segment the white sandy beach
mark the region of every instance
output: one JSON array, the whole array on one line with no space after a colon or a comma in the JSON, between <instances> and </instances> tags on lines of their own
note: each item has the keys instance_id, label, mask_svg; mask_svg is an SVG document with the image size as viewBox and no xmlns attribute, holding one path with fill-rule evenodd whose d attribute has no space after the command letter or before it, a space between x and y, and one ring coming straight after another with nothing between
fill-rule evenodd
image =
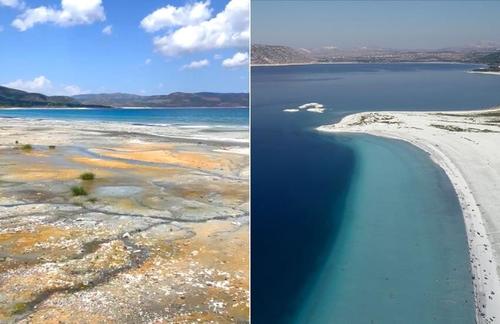
<instances>
[{"instance_id":1,"label":"white sandy beach","mask_svg":"<svg viewBox=\"0 0 500 324\"><path fill-rule=\"evenodd\" d=\"M469 73L483 74L494 75L500 75L500 72L486 71L470 71Z\"/></svg>"},{"instance_id":2,"label":"white sandy beach","mask_svg":"<svg viewBox=\"0 0 500 324\"><path fill-rule=\"evenodd\" d=\"M336 124L318 127L318 130L328 132L364 133L407 141L427 152L435 163L442 167L450 179L457 193L463 212L468 239L471 261L472 276L475 291L477 323L500 323L500 198L500 108L488 110L461 112L371 112L349 115Z\"/></svg>"},{"instance_id":3,"label":"white sandy beach","mask_svg":"<svg viewBox=\"0 0 500 324\"><path fill-rule=\"evenodd\" d=\"M481 74L491 75L495 75L500 76L500 72L496 72L490 71L492 72L482 71L470 71L470 73Z\"/></svg>"}]
</instances>

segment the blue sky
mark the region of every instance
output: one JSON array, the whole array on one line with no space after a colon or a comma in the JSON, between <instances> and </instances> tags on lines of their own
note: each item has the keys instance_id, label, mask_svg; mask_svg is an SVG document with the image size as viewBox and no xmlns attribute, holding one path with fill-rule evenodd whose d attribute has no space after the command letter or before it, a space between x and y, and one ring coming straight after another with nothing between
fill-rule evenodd
<instances>
[{"instance_id":1,"label":"blue sky","mask_svg":"<svg viewBox=\"0 0 500 324\"><path fill-rule=\"evenodd\" d=\"M93 92L125 92L141 94L162 94L178 91L248 92L248 68L246 63L248 48L248 23L244 20L246 0L214 0L210 1L162 0L23 0L0 0L0 84L51 94L71 94ZM153 13L147 26L140 22ZM248 7L245 15L248 22ZM155 43L155 37L161 41Z\"/></svg>"},{"instance_id":2,"label":"blue sky","mask_svg":"<svg viewBox=\"0 0 500 324\"><path fill-rule=\"evenodd\" d=\"M252 0L252 43L278 44L299 47L311 47L334 46L345 48L368 47L400 48L407 49L455 47L489 41L500 42L500 1L274 1Z\"/></svg>"}]
</instances>

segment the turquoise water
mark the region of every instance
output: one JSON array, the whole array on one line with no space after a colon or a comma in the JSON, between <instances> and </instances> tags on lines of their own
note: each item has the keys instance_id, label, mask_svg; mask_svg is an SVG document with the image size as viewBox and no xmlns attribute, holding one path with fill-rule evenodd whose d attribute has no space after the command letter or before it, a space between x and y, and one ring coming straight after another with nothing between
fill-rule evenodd
<instances>
[{"instance_id":1,"label":"turquoise water","mask_svg":"<svg viewBox=\"0 0 500 324\"><path fill-rule=\"evenodd\" d=\"M252 322L259 323L474 323L472 287L463 219L458 202L450 182L439 167L432 162L425 153L403 142L362 135L345 135L317 133L316 126L335 123L347 114L363 111L382 110L447 110L476 109L500 105L500 77L466 73L477 66L457 64L346 64L252 68L252 188ZM320 102L328 108L324 114L304 113L284 113L282 109L296 107L308 102Z\"/></svg>"},{"instance_id":2,"label":"turquoise water","mask_svg":"<svg viewBox=\"0 0 500 324\"><path fill-rule=\"evenodd\" d=\"M165 108L143 109L117 109L95 108L87 109L0 109L0 117L9 117L32 118L63 120L82 120L87 121L92 120L103 121L124 122L140 124L152 124L156 125L161 124L216 125L220 124L225 125L235 125L248 126L249 114L248 109L240 108Z\"/></svg>"},{"instance_id":3,"label":"turquoise water","mask_svg":"<svg viewBox=\"0 0 500 324\"><path fill-rule=\"evenodd\" d=\"M318 270L317 276L312 283L300 312L295 319L295 323L474 323L472 284L468 270L467 247L464 226L457 198L444 172L433 164L426 154L414 147L402 142L361 135L342 138L354 151L357 162L343 214L344 221L331 250L324 255L325 263Z\"/></svg>"}]
</instances>

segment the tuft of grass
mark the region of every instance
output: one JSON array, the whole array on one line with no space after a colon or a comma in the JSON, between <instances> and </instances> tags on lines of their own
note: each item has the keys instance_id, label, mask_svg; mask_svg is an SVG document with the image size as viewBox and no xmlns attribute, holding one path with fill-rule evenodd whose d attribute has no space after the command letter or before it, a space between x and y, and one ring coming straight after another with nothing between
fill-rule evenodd
<instances>
[{"instance_id":1,"label":"tuft of grass","mask_svg":"<svg viewBox=\"0 0 500 324\"><path fill-rule=\"evenodd\" d=\"M33 149L32 145L30 144L25 144L21 146L21 149L27 151L29 151Z\"/></svg>"},{"instance_id":2,"label":"tuft of grass","mask_svg":"<svg viewBox=\"0 0 500 324\"><path fill-rule=\"evenodd\" d=\"M79 186L74 186L70 188L73 194L73 196L86 196L88 194L83 187Z\"/></svg>"},{"instance_id":3,"label":"tuft of grass","mask_svg":"<svg viewBox=\"0 0 500 324\"><path fill-rule=\"evenodd\" d=\"M25 303L16 303L13 307L11 312L13 316L14 315L17 315L22 313L26 311L27 307L27 304Z\"/></svg>"},{"instance_id":4,"label":"tuft of grass","mask_svg":"<svg viewBox=\"0 0 500 324\"><path fill-rule=\"evenodd\" d=\"M82 180L94 180L95 178L95 174L90 172L86 172L82 174L81 173L80 178Z\"/></svg>"},{"instance_id":5,"label":"tuft of grass","mask_svg":"<svg viewBox=\"0 0 500 324\"><path fill-rule=\"evenodd\" d=\"M97 198L89 198L87 201L91 203L93 203L97 202Z\"/></svg>"},{"instance_id":6,"label":"tuft of grass","mask_svg":"<svg viewBox=\"0 0 500 324\"><path fill-rule=\"evenodd\" d=\"M50 149L54 149L57 147L54 145L49 145L48 148Z\"/></svg>"}]
</instances>

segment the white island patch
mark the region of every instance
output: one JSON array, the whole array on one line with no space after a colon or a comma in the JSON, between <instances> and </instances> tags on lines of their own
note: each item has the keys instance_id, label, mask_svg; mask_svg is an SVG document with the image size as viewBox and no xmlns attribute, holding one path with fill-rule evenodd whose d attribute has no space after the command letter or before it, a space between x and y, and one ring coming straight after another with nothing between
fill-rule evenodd
<instances>
[{"instance_id":1,"label":"white island patch","mask_svg":"<svg viewBox=\"0 0 500 324\"><path fill-rule=\"evenodd\" d=\"M308 103L301 105L297 108L288 108L283 110L283 112L289 112L293 113L302 111L306 111L316 113L322 113L326 110L325 109L323 104L312 102L314 103Z\"/></svg>"},{"instance_id":2,"label":"white island patch","mask_svg":"<svg viewBox=\"0 0 500 324\"><path fill-rule=\"evenodd\" d=\"M319 113L323 113L325 110L325 108L313 107L315 108L311 108L305 109L309 112Z\"/></svg>"}]
</instances>

